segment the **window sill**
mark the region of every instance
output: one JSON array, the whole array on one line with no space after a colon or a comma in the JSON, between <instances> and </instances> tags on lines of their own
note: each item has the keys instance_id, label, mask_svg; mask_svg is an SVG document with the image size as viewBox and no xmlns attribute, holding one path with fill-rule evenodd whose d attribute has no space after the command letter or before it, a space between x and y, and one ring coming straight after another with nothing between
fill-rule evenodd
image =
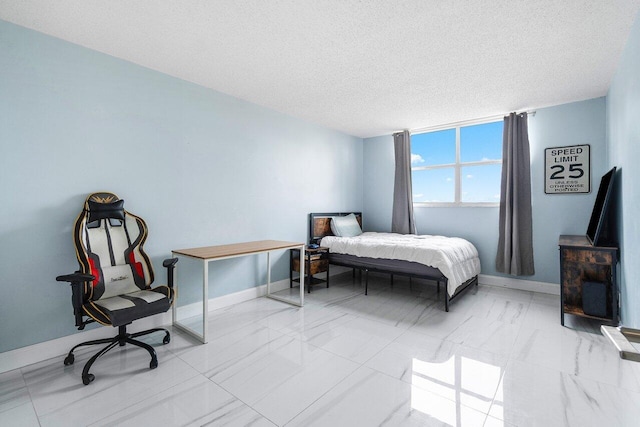
<instances>
[{"instance_id":1,"label":"window sill","mask_svg":"<svg viewBox=\"0 0 640 427\"><path fill-rule=\"evenodd\" d=\"M447 203L438 203L418 202L413 203L414 208L499 208L500 204L498 203L457 203L453 202Z\"/></svg>"}]
</instances>

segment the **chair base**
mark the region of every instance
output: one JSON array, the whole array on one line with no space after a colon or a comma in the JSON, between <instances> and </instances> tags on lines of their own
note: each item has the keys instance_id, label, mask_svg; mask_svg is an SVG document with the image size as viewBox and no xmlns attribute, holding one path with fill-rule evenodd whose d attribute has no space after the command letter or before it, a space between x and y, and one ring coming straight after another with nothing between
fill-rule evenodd
<instances>
[{"instance_id":1,"label":"chair base","mask_svg":"<svg viewBox=\"0 0 640 427\"><path fill-rule=\"evenodd\" d=\"M164 331L165 335L163 339L163 344L168 344L170 341L170 332L163 328L155 328L131 334L126 332L126 325L119 326L119 332L117 336L110 338L87 341L74 346L70 351L64 361L64 365L68 366L73 364L75 360L73 352L77 347L102 344L109 344L89 359L83 368L82 377L83 384L87 385L95 379L94 375L89 373L90 368L97 359L118 345L123 346L128 343L143 348L148 351L151 357L150 369L155 369L158 365L157 356L153 347L143 342L136 340L135 338L159 331Z\"/></svg>"}]
</instances>

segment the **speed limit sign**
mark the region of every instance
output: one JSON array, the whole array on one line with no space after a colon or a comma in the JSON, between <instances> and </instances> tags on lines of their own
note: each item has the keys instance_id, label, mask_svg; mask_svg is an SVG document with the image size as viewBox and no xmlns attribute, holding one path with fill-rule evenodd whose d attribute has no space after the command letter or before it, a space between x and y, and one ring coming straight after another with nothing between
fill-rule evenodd
<instances>
[{"instance_id":1,"label":"speed limit sign","mask_svg":"<svg viewBox=\"0 0 640 427\"><path fill-rule=\"evenodd\" d=\"M577 146L555 147L545 149L545 194L571 194L588 193L591 191L590 182L590 145L575 145Z\"/></svg>"}]
</instances>

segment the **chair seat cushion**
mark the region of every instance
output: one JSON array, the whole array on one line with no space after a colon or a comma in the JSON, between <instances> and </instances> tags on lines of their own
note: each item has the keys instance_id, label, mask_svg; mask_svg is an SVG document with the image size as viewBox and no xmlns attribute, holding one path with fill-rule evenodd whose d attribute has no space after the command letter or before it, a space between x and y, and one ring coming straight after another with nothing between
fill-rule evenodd
<instances>
[{"instance_id":1,"label":"chair seat cushion","mask_svg":"<svg viewBox=\"0 0 640 427\"><path fill-rule=\"evenodd\" d=\"M170 308L172 300L172 292L167 286L160 286L156 288L132 292L85 303L83 306L84 311L91 317L100 323L105 325L120 326L128 324L135 320L156 314L165 312Z\"/></svg>"}]
</instances>

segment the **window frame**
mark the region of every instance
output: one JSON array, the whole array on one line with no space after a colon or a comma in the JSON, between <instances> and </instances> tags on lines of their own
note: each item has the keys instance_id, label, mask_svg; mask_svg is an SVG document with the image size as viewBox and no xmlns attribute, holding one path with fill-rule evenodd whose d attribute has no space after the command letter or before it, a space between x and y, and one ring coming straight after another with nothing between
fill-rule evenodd
<instances>
[{"instance_id":1,"label":"window frame","mask_svg":"<svg viewBox=\"0 0 640 427\"><path fill-rule=\"evenodd\" d=\"M432 165L411 167L412 181L412 194L413 192L413 175L414 171L443 169L450 168L454 168L454 202L413 202L414 207L499 207L500 202L463 202L461 199L462 195L461 182L461 171L462 167L475 166L481 166L494 164L498 164L502 165L503 160L492 160L465 162L460 162L461 148L461 128L472 126L499 122L504 120L501 115L499 118L493 118L471 121L460 122L452 124L416 130L411 134L414 135L434 132L455 129L456 142L455 140L455 163Z\"/></svg>"}]
</instances>

